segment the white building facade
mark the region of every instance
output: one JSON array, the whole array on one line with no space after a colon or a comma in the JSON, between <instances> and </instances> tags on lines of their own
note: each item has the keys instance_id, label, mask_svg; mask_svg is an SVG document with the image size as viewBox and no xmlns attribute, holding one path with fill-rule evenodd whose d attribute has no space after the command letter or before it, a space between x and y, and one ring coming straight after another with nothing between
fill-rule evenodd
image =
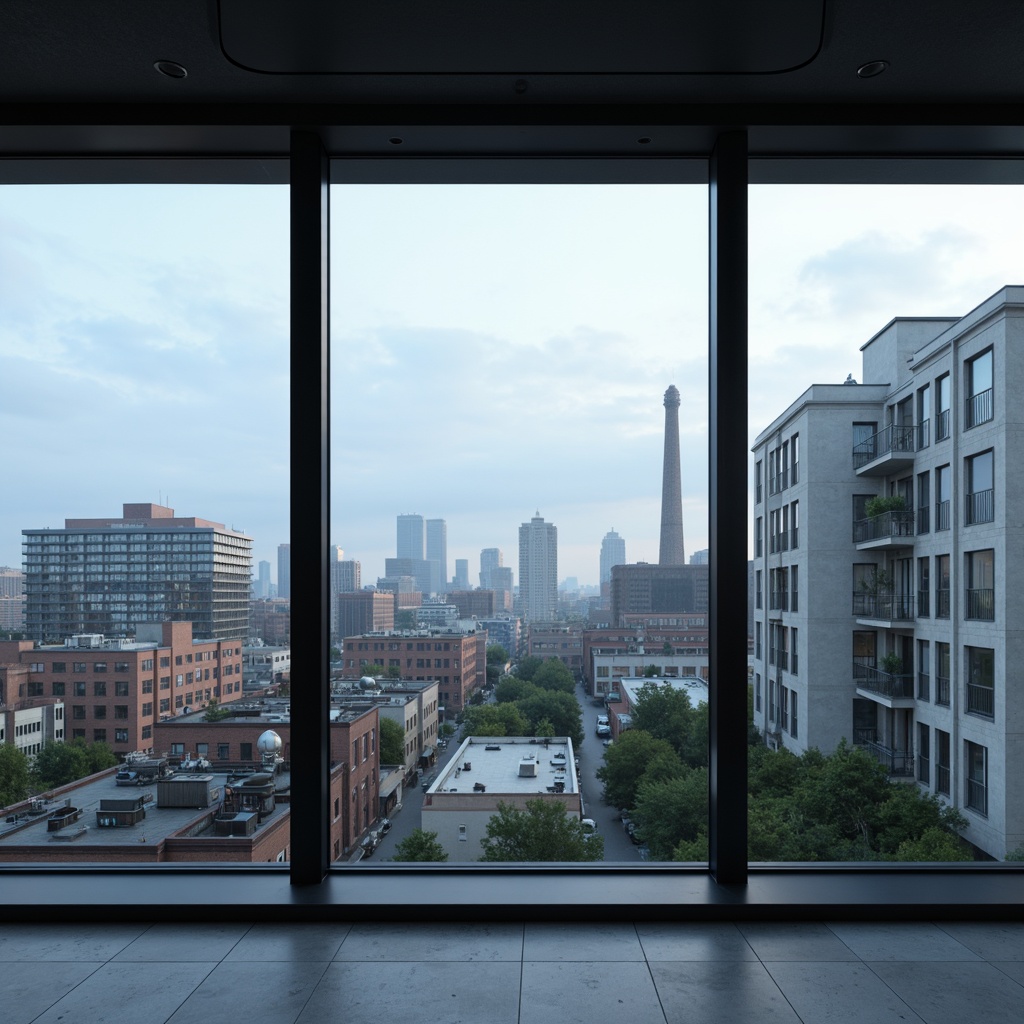
<instances>
[{"instance_id":1,"label":"white building facade","mask_svg":"<svg viewBox=\"0 0 1024 1024\"><path fill-rule=\"evenodd\" d=\"M539 513L528 523L523 523L519 529L519 593L523 616L528 622L544 622L555 621L558 601L557 578L557 529L552 523L546 523Z\"/></svg>"},{"instance_id":2,"label":"white building facade","mask_svg":"<svg viewBox=\"0 0 1024 1024\"><path fill-rule=\"evenodd\" d=\"M961 811L969 822L964 837L997 860L1024 842L1024 690L1014 668L1024 657L1022 595L1006 584L1024 569L1024 521L1017 513L1024 498L1024 429L1012 400L1024 384L1024 287L1006 287L961 319L895 319L862 347L864 384L813 385L755 439L754 525L754 716L770 744L801 752L811 747L831 751L843 738L872 752L893 776L915 784Z\"/></svg>"}]
</instances>

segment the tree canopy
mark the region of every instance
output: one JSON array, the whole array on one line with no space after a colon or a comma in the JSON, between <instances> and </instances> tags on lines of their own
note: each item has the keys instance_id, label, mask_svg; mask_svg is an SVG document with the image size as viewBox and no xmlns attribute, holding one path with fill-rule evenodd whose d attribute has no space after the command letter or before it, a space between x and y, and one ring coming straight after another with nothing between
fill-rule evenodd
<instances>
[{"instance_id":1,"label":"tree canopy","mask_svg":"<svg viewBox=\"0 0 1024 1024\"><path fill-rule=\"evenodd\" d=\"M527 801L525 811L500 801L496 813L490 817L482 844L484 852L480 860L488 862L547 862L558 861L569 862L602 860L604 853L603 837L596 834L586 835L580 820L567 813L561 803L542 799Z\"/></svg>"},{"instance_id":2,"label":"tree canopy","mask_svg":"<svg viewBox=\"0 0 1024 1024\"><path fill-rule=\"evenodd\" d=\"M524 736L530 734L530 725L528 720L515 703L487 704L467 707L464 712L465 731L463 735L492 736Z\"/></svg>"},{"instance_id":3,"label":"tree canopy","mask_svg":"<svg viewBox=\"0 0 1024 1024\"><path fill-rule=\"evenodd\" d=\"M412 833L397 843L392 860L402 862L442 862L448 860L448 854L442 845L437 841L438 833L434 831L427 831L417 827Z\"/></svg>"},{"instance_id":4,"label":"tree canopy","mask_svg":"<svg viewBox=\"0 0 1024 1024\"><path fill-rule=\"evenodd\" d=\"M380 764L396 765L405 763L405 739L404 732L400 724L389 718L382 715L379 719L380 741L379 750Z\"/></svg>"},{"instance_id":5,"label":"tree canopy","mask_svg":"<svg viewBox=\"0 0 1024 1024\"><path fill-rule=\"evenodd\" d=\"M611 805L621 808L633 808L636 802L637 789L649 767L657 764L660 777L683 774L684 766L672 746L667 740L656 738L643 730L631 729L621 734L613 744L606 749L604 763L596 772L598 779L604 784L605 798Z\"/></svg>"},{"instance_id":6,"label":"tree canopy","mask_svg":"<svg viewBox=\"0 0 1024 1024\"><path fill-rule=\"evenodd\" d=\"M30 779L30 769L28 757L12 744L0 744L0 808L23 801L29 795Z\"/></svg>"},{"instance_id":7,"label":"tree canopy","mask_svg":"<svg viewBox=\"0 0 1024 1024\"><path fill-rule=\"evenodd\" d=\"M494 664L503 665L507 663L509 659L509 653L505 647L499 644L492 644L487 646L486 651L486 660L489 665Z\"/></svg>"},{"instance_id":8,"label":"tree canopy","mask_svg":"<svg viewBox=\"0 0 1024 1024\"><path fill-rule=\"evenodd\" d=\"M666 684L645 683L638 692L631 711L634 728L644 731L655 737L669 742L683 761L692 767L706 766L708 762L708 704L702 701L694 708L686 691Z\"/></svg>"}]
</instances>

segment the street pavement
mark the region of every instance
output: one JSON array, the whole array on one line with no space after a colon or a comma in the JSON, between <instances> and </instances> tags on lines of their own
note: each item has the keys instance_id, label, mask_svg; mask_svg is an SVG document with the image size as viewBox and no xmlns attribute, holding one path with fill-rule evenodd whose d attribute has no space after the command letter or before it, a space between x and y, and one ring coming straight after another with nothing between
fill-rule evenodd
<instances>
[{"instance_id":1,"label":"street pavement","mask_svg":"<svg viewBox=\"0 0 1024 1024\"><path fill-rule=\"evenodd\" d=\"M584 816L595 820L605 845L604 862L622 862L634 864L640 860L638 848L632 843L622 827L619 809L607 805L602 798L602 786L596 775L596 770L601 766L605 749L602 741L595 733L596 719L601 710L592 705L580 684L575 693L581 705L584 737L582 749L575 751L580 760L579 775L584 807ZM418 786L403 791L402 808L391 815L392 827L367 862L371 863L390 860L399 842L421 826L421 815L423 800L423 791ZM438 751L437 765L428 774L441 772L454 756L464 736L460 725L456 733L450 737L446 750Z\"/></svg>"}]
</instances>

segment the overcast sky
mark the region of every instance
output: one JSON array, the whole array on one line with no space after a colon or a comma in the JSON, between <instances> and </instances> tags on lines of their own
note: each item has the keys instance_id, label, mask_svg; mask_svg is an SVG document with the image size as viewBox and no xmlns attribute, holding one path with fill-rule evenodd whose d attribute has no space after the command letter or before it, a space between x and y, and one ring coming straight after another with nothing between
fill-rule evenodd
<instances>
[{"instance_id":1,"label":"overcast sky","mask_svg":"<svg viewBox=\"0 0 1024 1024\"><path fill-rule=\"evenodd\" d=\"M538 511L559 530L559 576L596 584L601 537L613 527L625 540L628 561L657 560L664 389L679 387L686 553L707 546L706 189L696 186L342 186L332 191L333 541L362 563L363 583L374 582L395 550L395 516L406 511L448 520L449 577L456 558L467 558L476 585L481 547L500 547L518 582L517 529ZM269 559L276 579L276 548L288 538L287 194L278 187L8 186L0 188L0 407L4 488L0 500L0 565L21 566L21 529L63 526L64 518L118 516L123 502L162 501L184 514L223 522L254 537L254 562ZM859 347L894 316L963 315L1004 284L1023 283L1024 190L1016 187L761 187L751 192L751 438L810 384L862 378Z\"/></svg>"}]
</instances>

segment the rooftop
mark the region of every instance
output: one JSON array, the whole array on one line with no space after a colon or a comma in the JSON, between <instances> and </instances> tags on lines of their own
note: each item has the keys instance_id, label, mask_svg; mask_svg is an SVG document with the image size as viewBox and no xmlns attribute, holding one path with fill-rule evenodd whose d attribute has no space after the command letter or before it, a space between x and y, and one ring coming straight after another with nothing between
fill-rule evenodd
<instances>
[{"instance_id":1,"label":"rooftop","mask_svg":"<svg viewBox=\"0 0 1024 1024\"><path fill-rule=\"evenodd\" d=\"M430 794L449 792L472 793L475 786L484 785L486 794L545 794L554 790L556 782L563 782L563 793L576 793L579 789L571 740L566 737L539 738L535 737L468 737L429 789Z\"/></svg>"},{"instance_id":2,"label":"rooftop","mask_svg":"<svg viewBox=\"0 0 1024 1024\"><path fill-rule=\"evenodd\" d=\"M635 702L638 691L646 684L653 684L687 692L693 705L710 700L707 680L697 677L666 678L662 677L624 677L619 681L620 691L630 704Z\"/></svg>"}]
</instances>

